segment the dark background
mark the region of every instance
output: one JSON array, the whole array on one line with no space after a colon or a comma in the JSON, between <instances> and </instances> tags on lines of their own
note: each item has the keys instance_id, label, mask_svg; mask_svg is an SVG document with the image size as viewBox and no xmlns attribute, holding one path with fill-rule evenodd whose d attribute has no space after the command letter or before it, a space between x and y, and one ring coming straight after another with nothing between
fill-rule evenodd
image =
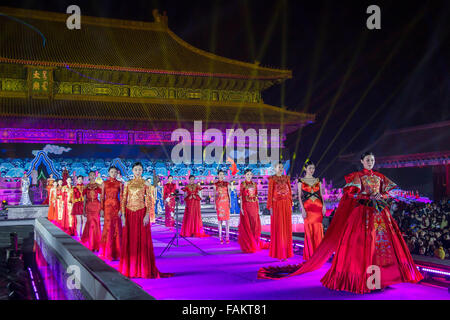
<instances>
[{"instance_id":1,"label":"dark background","mask_svg":"<svg viewBox=\"0 0 450 320\"><path fill-rule=\"evenodd\" d=\"M183 39L194 46L226 57L249 62L257 60L264 66L292 69L294 78L264 91L263 98L266 103L297 111L315 113L317 122L288 136L287 145L290 158L295 154L294 175L298 173L308 155L317 165L317 174L342 184L343 175L357 168L353 165L337 161L337 155L359 152L372 143L386 130L435 122L449 119L450 93L450 1L301 1L297 0L273 1L234 0L222 1L86 1L69 0L31 1L0 1L5 6L64 12L70 4L80 5L82 15L149 21L154 21L151 12L154 7L167 12L170 29ZM381 7L381 30L366 29L367 6L375 4Z\"/></svg>"}]
</instances>

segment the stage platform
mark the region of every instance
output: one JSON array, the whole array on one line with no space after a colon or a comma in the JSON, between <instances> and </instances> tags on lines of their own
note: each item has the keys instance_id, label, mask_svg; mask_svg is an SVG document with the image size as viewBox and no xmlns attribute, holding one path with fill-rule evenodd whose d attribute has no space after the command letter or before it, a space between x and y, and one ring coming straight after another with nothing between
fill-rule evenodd
<instances>
[{"instance_id":1,"label":"stage platform","mask_svg":"<svg viewBox=\"0 0 450 320\"><path fill-rule=\"evenodd\" d=\"M157 299L170 300L196 299L201 300L270 300L274 299L295 300L385 300L450 300L448 289L424 284L402 284L394 285L382 292L361 295L344 292L333 291L323 287L320 281L330 266L329 262L319 270L304 275L278 280L258 280L256 276L258 269L263 266L284 264L268 256L268 249L252 254L243 254L237 242L233 241L228 245L221 245L217 237L200 238L188 238L195 244L209 254L204 255L181 238L179 247L173 247L161 257L158 257L173 235L166 227L156 224L151 227L157 265L161 272L174 272L175 276L171 278L157 279L131 279L153 297ZM283 263L288 264L299 263L301 259L299 254ZM117 268L119 262L107 262L112 268Z\"/></svg>"}]
</instances>

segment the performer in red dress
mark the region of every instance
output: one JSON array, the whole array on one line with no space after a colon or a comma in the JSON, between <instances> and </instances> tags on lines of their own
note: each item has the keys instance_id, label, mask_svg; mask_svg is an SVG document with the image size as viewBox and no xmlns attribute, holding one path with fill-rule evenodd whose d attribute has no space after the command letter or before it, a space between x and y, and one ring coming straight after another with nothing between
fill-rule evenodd
<instances>
[{"instance_id":1,"label":"performer in red dress","mask_svg":"<svg viewBox=\"0 0 450 320\"><path fill-rule=\"evenodd\" d=\"M73 227L72 229L73 223L72 209L73 203L72 204L73 191L72 180L69 176L66 180L66 185L62 187L62 194L64 206L62 222L61 229L70 235L73 236Z\"/></svg>"},{"instance_id":2,"label":"performer in red dress","mask_svg":"<svg viewBox=\"0 0 450 320\"><path fill-rule=\"evenodd\" d=\"M230 205L229 186L228 182L224 181L224 172L221 170L219 170L218 175L218 180L214 184L215 203L218 222L219 236L220 243L223 244L222 231L222 227L224 220L226 225L226 237L225 239L227 244L229 244L229 229L230 209Z\"/></svg>"},{"instance_id":3,"label":"performer in red dress","mask_svg":"<svg viewBox=\"0 0 450 320\"><path fill-rule=\"evenodd\" d=\"M170 174L168 178L168 184L167 182L164 186L163 192L163 196L165 207L165 226L171 228L175 227L174 226L175 220L174 221L175 201L176 185L173 181L173 178Z\"/></svg>"},{"instance_id":4,"label":"performer in red dress","mask_svg":"<svg viewBox=\"0 0 450 320\"><path fill-rule=\"evenodd\" d=\"M186 237L205 237L208 236L204 233L200 207L201 205L201 192L202 188L198 184L194 183L195 179L194 175L189 175L189 184L182 189L185 193L185 208L180 235Z\"/></svg>"},{"instance_id":5,"label":"performer in red dress","mask_svg":"<svg viewBox=\"0 0 450 320\"><path fill-rule=\"evenodd\" d=\"M69 177L69 173L66 167L64 167L62 173L62 184L64 187L67 183L67 178Z\"/></svg>"},{"instance_id":6,"label":"performer in red dress","mask_svg":"<svg viewBox=\"0 0 450 320\"><path fill-rule=\"evenodd\" d=\"M50 204L50 191L53 186L53 184L55 181L54 177L53 179L53 174L50 174L50 177L47 179L46 184L47 195L46 198L42 204L44 205L46 204Z\"/></svg>"},{"instance_id":7,"label":"performer in red dress","mask_svg":"<svg viewBox=\"0 0 450 320\"><path fill-rule=\"evenodd\" d=\"M121 254L119 266L119 272L128 277L149 278L159 278L173 275L162 273L156 268L150 222L154 219L155 215L152 203L152 195L141 176L143 171L143 167L141 163L137 162L133 166L132 170L135 178L125 183L121 200L121 211L125 213L122 217L123 230L122 241Z\"/></svg>"},{"instance_id":8,"label":"performer in red dress","mask_svg":"<svg viewBox=\"0 0 450 320\"><path fill-rule=\"evenodd\" d=\"M271 237L269 255L274 258L285 260L293 256L292 227L292 194L289 176L282 175L283 169L283 164L280 162L275 166L276 174L270 177L269 180L267 206L271 213Z\"/></svg>"},{"instance_id":9,"label":"performer in red dress","mask_svg":"<svg viewBox=\"0 0 450 320\"><path fill-rule=\"evenodd\" d=\"M120 252L122 229L121 218L120 203L119 199L122 192L122 183L116 179L119 170L115 167L110 167L108 172L110 177L104 183L102 188L101 205L101 215L104 216L104 221L100 249L100 256L110 260L118 260L120 257Z\"/></svg>"},{"instance_id":10,"label":"performer in red dress","mask_svg":"<svg viewBox=\"0 0 450 320\"><path fill-rule=\"evenodd\" d=\"M238 242L243 252L248 253L252 253L258 251L264 247L262 241L260 240L261 230L261 225L259 213L258 191L256 183L251 180L253 175L251 170L247 169L245 172L245 181L241 183L240 187L241 203L240 218L238 230L239 231L238 238Z\"/></svg>"},{"instance_id":11,"label":"performer in red dress","mask_svg":"<svg viewBox=\"0 0 450 320\"><path fill-rule=\"evenodd\" d=\"M62 184L63 182L60 178L57 183L56 196L56 210L54 223L59 227L61 228L64 211L64 204L63 197Z\"/></svg>"},{"instance_id":12,"label":"performer in red dress","mask_svg":"<svg viewBox=\"0 0 450 320\"><path fill-rule=\"evenodd\" d=\"M101 204L99 200L99 195L101 195L102 190L100 185L95 182L96 176L95 172L91 171L89 174L89 178L90 182L85 186L83 193L85 199L84 206L84 211L87 218L86 224L82 234L81 241L86 247L95 252L99 251L100 245L101 235L100 218L100 214Z\"/></svg>"},{"instance_id":13,"label":"performer in red dress","mask_svg":"<svg viewBox=\"0 0 450 320\"><path fill-rule=\"evenodd\" d=\"M48 216L48 220L53 222L54 221L57 219L57 209L56 200L57 186L57 182L54 180L53 179L52 186L49 191L49 203Z\"/></svg>"},{"instance_id":14,"label":"performer in red dress","mask_svg":"<svg viewBox=\"0 0 450 320\"><path fill-rule=\"evenodd\" d=\"M303 259L308 260L321 242L324 235L322 221L326 212L326 208L323 202L322 191L322 186L319 179L313 177L315 166L313 162L307 162L305 165L305 169L306 173L304 177L298 181L298 192L299 202L304 221L304 226L305 234L303 254Z\"/></svg>"},{"instance_id":15,"label":"performer in red dress","mask_svg":"<svg viewBox=\"0 0 450 320\"><path fill-rule=\"evenodd\" d=\"M77 235L81 237L83 229L84 215L83 209L84 207L84 198L83 194L85 187L83 183L83 177L78 175L77 179L77 183L73 189L73 205L72 210L73 222L73 226L75 235Z\"/></svg>"},{"instance_id":16,"label":"performer in red dress","mask_svg":"<svg viewBox=\"0 0 450 320\"><path fill-rule=\"evenodd\" d=\"M334 290L342 290L357 293L365 293L384 288L395 283L408 282L415 283L423 279L415 265L395 220L392 218L387 200L389 196L389 191L396 188L395 184L382 174L372 170L375 160L373 153L364 153L360 159L365 169L350 174L345 177L344 195L341 200L323 240L311 258L302 264L283 267L271 267L259 269L258 278L277 278L284 277L282 273L292 276L319 269L335 251L331 267L321 280L323 285Z\"/></svg>"}]
</instances>

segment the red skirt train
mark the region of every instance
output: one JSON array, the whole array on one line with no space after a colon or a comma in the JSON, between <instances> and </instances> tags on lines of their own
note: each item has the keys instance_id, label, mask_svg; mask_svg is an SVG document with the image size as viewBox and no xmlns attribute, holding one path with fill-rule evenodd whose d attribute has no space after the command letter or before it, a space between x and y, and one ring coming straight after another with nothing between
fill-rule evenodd
<instances>
[{"instance_id":1,"label":"red skirt train","mask_svg":"<svg viewBox=\"0 0 450 320\"><path fill-rule=\"evenodd\" d=\"M204 233L200 207L200 200L190 199L186 201L186 206L183 218L181 230L180 235L186 237L204 237L208 236Z\"/></svg>"},{"instance_id":2,"label":"red skirt train","mask_svg":"<svg viewBox=\"0 0 450 320\"><path fill-rule=\"evenodd\" d=\"M271 239L269 252L269 256L282 260L292 257L294 255L293 251L292 230L292 212L291 201L286 199L287 200L282 200L274 201L272 211L273 213L271 217Z\"/></svg>"},{"instance_id":3,"label":"red skirt train","mask_svg":"<svg viewBox=\"0 0 450 320\"><path fill-rule=\"evenodd\" d=\"M87 220L82 234L81 241L84 245L92 251L98 251L100 247L101 234L100 219L100 202L96 201L86 202L86 210Z\"/></svg>"},{"instance_id":4,"label":"red skirt train","mask_svg":"<svg viewBox=\"0 0 450 320\"><path fill-rule=\"evenodd\" d=\"M136 211L132 211L127 208L125 213L126 223L123 229L121 253L119 267L119 272L128 277L135 278L159 278L172 276L172 274L166 273L161 273L156 266L152 239L151 234L151 228L150 223L145 226L143 222L144 217L146 214L146 208L144 208Z\"/></svg>"}]
</instances>

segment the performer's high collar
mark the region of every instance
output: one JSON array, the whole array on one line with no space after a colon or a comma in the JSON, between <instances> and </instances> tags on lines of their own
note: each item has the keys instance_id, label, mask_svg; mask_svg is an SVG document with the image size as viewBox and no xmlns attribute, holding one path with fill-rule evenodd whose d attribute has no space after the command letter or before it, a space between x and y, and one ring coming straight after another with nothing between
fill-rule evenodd
<instances>
[{"instance_id":1,"label":"performer's high collar","mask_svg":"<svg viewBox=\"0 0 450 320\"><path fill-rule=\"evenodd\" d=\"M373 170L368 170L364 168L362 169L364 170L362 170L365 175L369 175L369 176L373 175Z\"/></svg>"}]
</instances>

